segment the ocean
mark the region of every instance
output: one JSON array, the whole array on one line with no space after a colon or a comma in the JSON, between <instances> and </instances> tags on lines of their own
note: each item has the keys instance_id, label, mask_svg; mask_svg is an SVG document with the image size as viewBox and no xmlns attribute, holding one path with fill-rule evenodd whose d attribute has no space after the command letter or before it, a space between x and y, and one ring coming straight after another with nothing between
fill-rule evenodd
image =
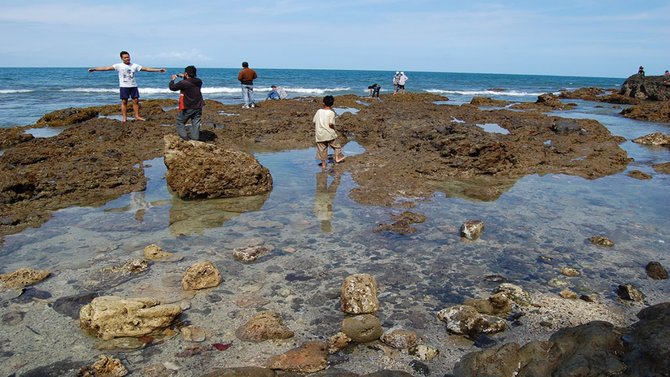
<instances>
[{"instance_id":1,"label":"ocean","mask_svg":"<svg viewBox=\"0 0 670 377\"><path fill-rule=\"evenodd\" d=\"M594 119L625 140L621 146L633 160L624 172L592 180L563 174L531 175L522 178L493 202L450 196L447 189L425 199L403 198L417 202L411 211L427 217L414 234L404 235L373 231L407 209L360 205L348 196L357 185L352 176L318 168L314 148L254 154L273 176L273 189L268 197L183 201L170 192L165 181L166 168L161 157L142 162L148 182L146 190L127 194L98 207L71 207L56 211L44 225L5 237L0 247L0 274L26 267L50 270L53 276L17 297L6 294L0 297L0 316L3 320L0 359L0 375L26 374L35 368L51 365L90 365L101 351L120 357L136 376L147 364L177 365L176 376L201 375L217 367L261 365L267 358L309 340L326 339L339 331L343 315L338 309L338 293L344 277L356 273L371 273L379 283L380 317L385 331L394 327L416 330L423 342L440 349L440 356L426 363L434 375L450 373L455 359L467 352L512 341L529 340L523 317L503 333L487 336L484 345L450 335L435 316L439 310L475 297L487 297L502 280L516 284L530 293L560 299L558 293L566 287L579 294L596 294L598 303L581 304L608 309L590 312L589 319L601 319L600 313L623 313L630 322L643 306L669 300L670 282L648 279L644 265L653 260L670 267L670 176L656 172L651 165L670 161L670 149L634 144L631 139L654 132L670 133L670 124L637 121L621 117L619 106L571 99L577 108L549 113L555 117ZM206 343L187 343L179 336L164 339L141 350L99 351L96 340L80 331L77 320L56 311L55 301L74 302L98 294L126 297L154 297L188 307L181 320L209 331ZM119 103L116 72L87 72L85 68L0 68L0 126L30 125L50 110ZM487 74L409 72L408 91L438 93L450 98L441 107L469 102L474 95L514 101L535 101L539 94L583 87L619 88L625 79ZM383 93L390 93L393 72L362 71L257 69L256 96L264 99L271 84L284 86L290 97L353 94L366 96L368 84L381 83ZM296 334L290 341L254 343L238 341L234 330L261 310L276 310ZM338 368L370 373L384 367L417 373L409 366L412 359L405 351L390 357L374 347L357 346L353 352L333 356ZM232 104L242 104L235 69L200 69L205 98ZM183 273L193 262L212 260L224 277L220 286L185 297L179 285ZM143 256L143 248L153 243L181 257L178 261L151 264L149 271L123 279L109 278L109 269ZM181 72L174 68L165 73L139 73L141 98L178 98L166 88L171 73ZM271 254L249 265L233 260L233 249L258 245L269 247ZM634 283L646 296L645 304L622 304L615 294L618 284ZM459 238L459 226L469 219L481 219L486 225L480 240L466 243ZM573 312L562 304L538 331L556 332L558 323L579 323ZM615 247L601 248L587 241L598 234L613 240ZM365 148L354 140L343 147L346 156L364 153ZM233 343L226 352L208 351L210 343ZM565 266L579 270L579 277L565 277L558 271ZM626 174L637 169L653 177L642 181ZM203 354L182 355L199 347Z\"/></svg>"},{"instance_id":2,"label":"ocean","mask_svg":"<svg viewBox=\"0 0 670 377\"><path fill-rule=\"evenodd\" d=\"M116 71L93 72L89 73L86 68L0 68L0 127L32 124L47 112L70 107L96 106L118 102L118 80ZM482 96L513 101L534 101L539 94L592 86L609 89L619 88L625 79L619 78L609 78L462 73L414 72L406 71L409 80L406 86L408 91L436 93L448 97L453 104L468 102L474 96ZM289 97L353 94L366 95L368 86L378 82L382 87L381 94L393 92L392 79L395 72L386 71L308 70L272 69L257 68L258 78L255 82L256 99L265 99L272 85L279 85L285 88ZM242 103L237 73L239 69L202 68L198 70L198 76L204 81L203 94L205 98L227 103ZM141 99L178 98L178 94L171 92L167 87L171 74L182 73L184 68L171 68L165 73L141 72L137 74Z\"/></svg>"}]
</instances>

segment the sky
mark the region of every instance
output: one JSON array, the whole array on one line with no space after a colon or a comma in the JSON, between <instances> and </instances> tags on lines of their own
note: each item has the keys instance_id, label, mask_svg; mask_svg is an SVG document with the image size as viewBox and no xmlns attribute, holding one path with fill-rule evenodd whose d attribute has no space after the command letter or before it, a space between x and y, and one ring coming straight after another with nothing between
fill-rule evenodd
<instances>
[{"instance_id":1,"label":"sky","mask_svg":"<svg viewBox=\"0 0 670 377\"><path fill-rule=\"evenodd\" d=\"M130 51L133 62L152 67L181 67L192 64L198 67L237 68L246 60L252 68L326 69L532 74L623 78L635 73L641 64L649 75L659 75L670 68L670 1L647 0L640 2L617 0L606 1L578 0L523 1L435 0L272 0L127 1L69 0L0 0L0 34L0 67L85 67L106 66L118 62L120 50Z\"/></svg>"}]
</instances>

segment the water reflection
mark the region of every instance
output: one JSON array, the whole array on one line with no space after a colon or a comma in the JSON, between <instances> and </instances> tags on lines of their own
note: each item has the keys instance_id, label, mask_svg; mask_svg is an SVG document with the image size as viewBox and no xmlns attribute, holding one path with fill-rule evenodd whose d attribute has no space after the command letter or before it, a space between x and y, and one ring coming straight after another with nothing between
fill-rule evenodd
<instances>
[{"instance_id":1,"label":"water reflection","mask_svg":"<svg viewBox=\"0 0 670 377\"><path fill-rule=\"evenodd\" d=\"M181 199L175 195L172 198L172 204L169 211L169 229L171 234L177 236L186 235L201 234L207 229L214 228L222 226L225 222L246 212L257 211L261 209L268 198L269 194L262 195L232 198L189 200L185 200Z\"/></svg>"},{"instance_id":2,"label":"water reflection","mask_svg":"<svg viewBox=\"0 0 670 377\"><path fill-rule=\"evenodd\" d=\"M332 226L331 221L333 214L333 201L337 192L341 177L341 173L334 171L322 171L315 174L316 184L316 189L313 210L314 214L321 224L321 230L328 233L332 231ZM330 184L328 184L329 178L332 175L332 179Z\"/></svg>"},{"instance_id":3,"label":"water reflection","mask_svg":"<svg viewBox=\"0 0 670 377\"><path fill-rule=\"evenodd\" d=\"M481 201L492 201L496 200L505 192L511 189L515 184L518 179L506 178L495 178L483 176L484 177L476 177L469 179L444 181L435 183L435 189L444 192L447 197L462 198Z\"/></svg>"}]
</instances>

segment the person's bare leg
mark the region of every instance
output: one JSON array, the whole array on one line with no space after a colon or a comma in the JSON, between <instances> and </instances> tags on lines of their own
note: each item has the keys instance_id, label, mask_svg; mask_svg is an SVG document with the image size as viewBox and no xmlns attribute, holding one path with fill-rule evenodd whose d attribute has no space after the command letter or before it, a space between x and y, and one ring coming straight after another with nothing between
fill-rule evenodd
<instances>
[{"instance_id":1,"label":"person's bare leg","mask_svg":"<svg viewBox=\"0 0 670 377\"><path fill-rule=\"evenodd\" d=\"M133 108L134 112L135 120L141 121L145 121L145 119L141 117L139 112L140 108L139 103L139 99L133 99Z\"/></svg>"},{"instance_id":2,"label":"person's bare leg","mask_svg":"<svg viewBox=\"0 0 670 377\"><path fill-rule=\"evenodd\" d=\"M326 160L322 160L321 164L322 170L325 170L327 166L327 164Z\"/></svg>"},{"instance_id":3,"label":"person's bare leg","mask_svg":"<svg viewBox=\"0 0 670 377\"><path fill-rule=\"evenodd\" d=\"M124 124L127 120L127 99L122 99L121 102L121 107L122 121Z\"/></svg>"},{"instance_id":4,"label":"person's bare leg","mask_svg":"<svg viewBox=\"0 0 670 377\"><path fill-rule=\"evenodd\" d=\"M335 154L334 157L336 163L339 163L345 160L346 157L343 155L342 150L343 149L339 148L335 150Z\"/></svg>"}]
</instances>

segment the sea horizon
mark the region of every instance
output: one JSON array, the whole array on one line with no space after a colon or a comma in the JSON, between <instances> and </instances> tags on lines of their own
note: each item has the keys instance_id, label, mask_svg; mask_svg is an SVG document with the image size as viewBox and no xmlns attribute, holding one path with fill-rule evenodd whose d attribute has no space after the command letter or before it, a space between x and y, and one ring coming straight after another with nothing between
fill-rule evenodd
<instances>
[{"instance_id":1,"label":"sea horizon","mask_svg":"<svg viewBox=\"0 0 670 377\"><path fill-rule=\"evenodd\" d=\"M0 128L29 125L35 122L46 113L70 107L88 107L118 103L118 84L117 73L113 71L89 72L83 67L0 67ZM519 74L438 72L405 71L409 77L406 87L406 91L433 93L447 97L452 104L464 104L476 96L482 96L512 101L527 102L536 100L543 93L558 93L563 90L572 90L584 87L598 87L611 90L619 89L625 78L613 78ZM364 97L368 95L367 87L374 83L381 84L381 94L392 94L392 77L395 71L372 70L297 69L255 68L259 76L255 83L255 96L257 100L264 100L272 84L285 87L289 98L312 96L355 94ZM204 81L203 92L205 99L219 101L225 104L241 104L241 94L237 74L240 68L198 68L198 76ZM178 98L178 94L170 91L167 86L171 74L180 73L184 68L167 68L166 73L140 72L137 76L141 99Z\"/></svg>"}]
</instances>

